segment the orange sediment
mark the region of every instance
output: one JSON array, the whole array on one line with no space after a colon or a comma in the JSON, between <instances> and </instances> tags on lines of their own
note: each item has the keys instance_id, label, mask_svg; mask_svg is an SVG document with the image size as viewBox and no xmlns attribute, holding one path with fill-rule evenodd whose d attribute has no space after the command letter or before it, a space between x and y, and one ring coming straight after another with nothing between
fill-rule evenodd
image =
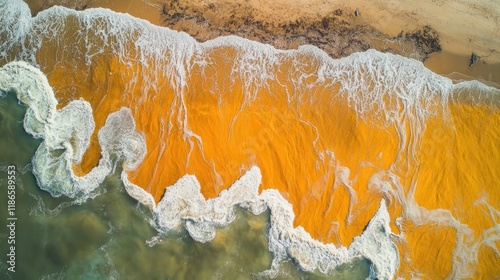
<instances>
[{"instance_id":1,"label":"orange sediment","mask_svg":"<svg viewBox=\"0 0 500 280\"><path fill-rule=\"evenodd\" d=\"M428 209L443 209L448 211L457 221L471 229L472 233L462 239L455 234L451 234L446 231L434 230L430 238L437 240L443 239L444 235L449 235L448 239L458 238L457 242L462 243L467 248L479 247L479 253L478 258L474 258L475 250L465 252L465 258L472 258L474 262L469 264L469 270L473 271L477 264L478 270L474 277L480 276L486 278L498 275L494 268L499 265L499 256L489 248L484 234L498 226L499 217L489 213L488 206L500 206L500 191L497 186L500 181L500 152L498 144L500 140L500 111L496 108L486 105L479 106L460 102L454 102L449 105L450 113L450 118L443 126L442 121L429 121L427 130L422 142L422 148L419 154L420 167L419 186L416 190L415 198L419 205ZM447 256L454 255L447 253L442 255L441 251L452 252L458 244L454 242L432 243L432 248L438 248L440 255L435 262L441 261ZM428 252L422 251L422 253L412 258L412 265L416 267L426 267L425 257ZM437 228L444 228L448 222L445 218ZM438 268L428 270L438 272ZM462 257L463 254L456 254Z\"/></svg>"},{"instance_id":2,"label":"orange sediment","mask_svg":"<svg viewBox=\"0 0 500 280\"><path fill-rule=\"evenodd\" d=\"M453 227L448 227L431 223L419 226L413 225L409 222L405 233L406 239L406 243L400 245L400 251L402 264L398 274L404 278L407 279L420 275L425 275L430 279L446 279L452 269L453 250L457 244L455 241L456 231Z\"/></svg>"},{"instance_id":3,"label":"orange sediment","mask_svg":"<svg viewBox=\"0 0 500 280\"><path fill-rule=\"evenodd\" d=\"M271 188L278 189L292 204L297 215L296 225L301 225L316 238L329 242L336 241L344 245L350 244L352 238L360 234L377 209L377 199L368 192L368 181L374 172L387 169L395 160L398 145L396 131L379 129L361 119L341 98L335 98L336 89L325 85L311 90L303 90L290 100L280 81L269 81L270 86L264 90L259 90L254 100L249 99L243 81L237 79L233 82L230 77L231 65L221 54L227 54L229 50L222 48L214 52L215 64L210 68L195 67L190 74L189 86L180 95L175 93L167 77L157 77L161 84L155 91L143 92L144 82L138 79L133 87L126 90L124 84L137 76L130 69L120 64L117 58L111 58L93 66L89 89L76 91L82 96L58 96L62 105L72 99L81 97L91 103L97 128L82 163L73 167L78 174L86 174L98 163L100 150L97 140L97 130L104 125L107 115L123 106L131 108L138 130L146 133L147 155L140 167L129 173L130 180L150 192L159 202L165 189L186 174L195 174L202 187L202 193L208 198L217 196L219 192L227 188L253 165L259 166L263 175L262 189ZM59 79L65 75L49 75L50 81L59 92L70 92ZM288 76L292 67L288 61L275 70ZM332 234L338 223L338 231L343 233L338 241ZM335 178L345 171L351 172L344 178ZM192 137L185 134L188 130L193 133ZM356 191L353 195L349 193L349 188Z\"/></svg>"},{"instance_id":4,"label":"orange sediment","mask_svg":"<svg viewBox=\"0 0 500 280\"><path fill-rule=\"evenodd\" d=\"M402 139L396 124L385 126L367 116L361 117L339 93L339 84L317 81L314 75L318 70L315 59L301 53L283 57L272 69L273 77L265 80L266 85L249 84L246 75L233 73L238 50L233 47L215 47L203 53L210 66L192 65L186 87L173 78L177 72L156 72L154 67L138 61L126 65L118 55L107 53L94 59L91 66L48 63L57 67L44 69L62 107L73 99L82 98L91 104L96 125L90 146L81 163L74 166L76 174L86 174L98 163L101 153L96 133L104 124L109 114L123 107L130 108L138 130L146 135L147 155L137 170L128 171L130 181L150 192L158 203L166 188L186 174L195 174L206 198L216 197L255 164L261 169L263 181L260 189L277 189L292 205L296 215L295 226L303 226L313 237L322 241L347 246L359 235L377 210L378 203L382 197L388 198L393 232L404 235L399 244L401 260L400 274L407 276L416 271L437 279L445 277L451 272L456 245L464 240L457 240L457 225L462 224L474 231L467 246L481 241L482 232L496 225L488 211L488 205L499 206L500 158L500 110L483 105L471 105L458 101L448 103L445 112L424 121L422 134L416 135L407 122L402 130L409 137ZM494 270L487 265L498 264L498 257L494 251L480 246L478 265L481 275L494 275ZM383 173L397 177L401 186L390 180L394 193L377 188L373 178ZM412 201L427 212L413 212ZM303 79L299 86L292 84L293 79ZM394 221L402 217L400 229ZM296 69L297 60L306 66Z\"/></svg>"}]
</instances>

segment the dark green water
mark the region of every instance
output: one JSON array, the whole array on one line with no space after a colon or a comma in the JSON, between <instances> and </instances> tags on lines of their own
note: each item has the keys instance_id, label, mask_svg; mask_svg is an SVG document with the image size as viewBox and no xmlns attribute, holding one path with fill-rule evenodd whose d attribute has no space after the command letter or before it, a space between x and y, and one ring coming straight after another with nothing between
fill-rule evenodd
<instances>
[{"instance_id":1,"label":"dark green water","mask_svg":"<svg viewBox=\"0 0 500 280\"><path fill-rule=\"evenodd\" d=\"M120 170L108 177L92 197L84 201L74 201L67 198L55 198L38 188L30 167L30 160L41 141L34 139L23 130L22 121L26 108L18 104L14 94L10 93L5 97L0 97L0 191L1 195L0 226L0 279L246 279L267 278L257 274L271 267L272 256L268 249L267 227L270 212L255 216L241 209L237 209L237 218L229 227L218 230L216 238L208 244L197 243L182 229L162 239L152 247L147 244L157 236L157 232L150 224L151 213L127 195L119 178ZM282 263L277 279L363 279L368 276L369 264L366 260L360 260L353 264L345 265L334 275L323 275L299 271L291 262ZM15 225L15 272L8 271L9 238L7 197L9 165L15 165L16 170Z\"/></svg>"}]
</instances>

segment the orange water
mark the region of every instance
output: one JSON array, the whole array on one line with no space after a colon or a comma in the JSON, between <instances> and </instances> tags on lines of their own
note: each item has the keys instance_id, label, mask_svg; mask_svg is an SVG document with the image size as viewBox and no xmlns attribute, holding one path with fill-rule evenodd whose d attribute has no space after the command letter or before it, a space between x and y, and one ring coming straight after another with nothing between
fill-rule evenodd
<instances>
[{"instance_id":1,"label":"orange water","mask_svg":"<svg viewBox=\"0 0 500 280\"><path fill-rule=\"evenodd\" d=\"M87 174L98 162L101 152L97 140L97 132L104 124L108 115L124 106L130 108L138 129L146 134L147 156L136 170L129 171L129 180L151 193L157 202L161 199L165 189L186 174L196 174L206 198L215 197L255 164L261 169L263 178L261 189L278 189L285 198L292 203L296 216L295 225L303 226L313 237L322 241L348 246L354 237L360 234L377 209L380 199L384 197L390 202L391 228L399 236L394 238L400 251L401 265L397 275L407 278L414 276L435 279L460 275L460 269L466 269L474 277L490 278L500 273L498 210L500 203L500 113L497 97L490 103L474 104L463 98L454 98L448 102L436 96L429 108L436 113L421 119L399 111L401 118L388 124L381 119L376 108L363 113L343 95L340 82L318 79L322 62L312 52L279 53L275 62L264 59L245 64L240 59L246 50L229 44L203 49L203 53L188 57L171 69L166 65L178 58L178 49L162 49L162 60L152 57L141 58L142 51L133 44L138 40L138 31L112 36L105 41L97 34L102 26L88 29L87 37L94 45L88 48L75 33L83 28L75 16L68 16L56 39L42 36L43 43L36 55L37 61L53 87L61 107L73 99L82 98L91 104L97 128L82 163L73 167L77 174ZM261 80L254 78L263 71L254 71L252 75L234 72L240 66L249 71L265 62L268 77ZM372 85L358 94L371 103L369 95ZM121 43L123 52L117 53L108 46ZM395 101L387 97L382 102L390 109ZM85 54L96 53L87 65ZM182 40L186 38L172 35L172 40ZM356 75L362 76L366 74L360 70Z\"/></svg>"}]
</instances>

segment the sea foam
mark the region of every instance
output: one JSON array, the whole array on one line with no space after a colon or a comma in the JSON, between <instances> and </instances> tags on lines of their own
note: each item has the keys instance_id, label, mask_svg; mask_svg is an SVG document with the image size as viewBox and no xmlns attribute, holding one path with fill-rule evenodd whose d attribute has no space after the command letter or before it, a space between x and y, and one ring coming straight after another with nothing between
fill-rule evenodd
<instances>
[{"instance_id":1,"label":"sea foam","mask_svg":"<svg viewBox=\"0 0 500 280\"><path fill-rule=\"evenodd\" d=\"M391 278L397 268L398 260L397 249L390 239L389 216L382 200L379 210L363 234L348 248L325 244L315 240L301 227L293 228L295 216L291 204L284 199L280 193L274 190L266 190L259 194L262 176L258 167L252 167L228 189L221 192L217 198L206 200L200 192L200 186L195 176L187 175L166 190L163 198L156 207L151 195L129 182L125 172L121 174L128 193L146 205L151 207L154 215L154 224L160 233L165 233L183 225L195 240L202 242L209 242L216 236L215 228L228 226L235 218L234 206L240 206L257 215L267 209L271 210L271 222L269 232L269 248L274 253L273 268L277 268L280 262L292 257L302 269L311 271L317 269L324 273L332 271L339 265L347 262L356 257L366 257L374 263L375 275L381 279ZM0 69L0 90L14 90L21 101L29 107L25 117L25 128L31 135L44 139L33 158L33 171L40 187L55 196L81 197L90 193L97 188L107 175L113 171L115 160L120 160L126 170L133 170L145 155L144 136L135 130L135 125L128 109L124 108L117 112L110 114L106 123L99 131L99 141L103 151L100 162L89 174L79 177L72 172L72 164L81 160L82 153L89 146L89 138L94 128L91 109L86 101L80 100L73 101L60 110L56 109L57 101L43 73L24 62L12 62ZM65 150L58 156L52 155L57 150ZM376 261L384 258L392 260L388 262Z\"/></svg>"}]
</instances>

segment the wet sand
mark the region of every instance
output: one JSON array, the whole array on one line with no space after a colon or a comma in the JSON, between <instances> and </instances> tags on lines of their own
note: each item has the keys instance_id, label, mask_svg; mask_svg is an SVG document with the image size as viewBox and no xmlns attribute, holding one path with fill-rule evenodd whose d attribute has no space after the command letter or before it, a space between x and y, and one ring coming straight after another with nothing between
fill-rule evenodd
<instances>
[{"instance_id":1,"label":"wet sand","mask_svg":"<svg viewBox=\"0 0 500 280\"><path fill-rule=\"evenodd\" d=\"M479 59L476 63L469 67L470 55L461 55L452 53L448 51L438 52L433 54L426 60L424 65L436 73L445 76L455 81L468 80L477 80L493 87L500 88L500 62L488 63L484 59Z\"/></svg>"}]
</instances>

